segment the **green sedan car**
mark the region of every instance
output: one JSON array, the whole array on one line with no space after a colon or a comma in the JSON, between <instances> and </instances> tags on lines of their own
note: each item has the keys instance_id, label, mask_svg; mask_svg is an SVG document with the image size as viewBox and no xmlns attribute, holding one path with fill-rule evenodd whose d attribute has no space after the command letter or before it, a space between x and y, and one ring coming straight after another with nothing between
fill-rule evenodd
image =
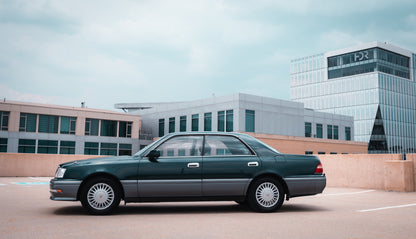
<instances>
[{"instance_id":1,"label":"green sedan car","mask_svg":"<svg viewBox=\"0 0 416 239\"><path fill-rule=\"evenodd\" d=\"M235 133L175 133L164 136L132 156L126 156L90 159L70 162L59 165L55 177L50 182L51 199L59 201L81 201L82 206L91 214L108 214L114 211L123 199L126 203L135 202L199 201L235 201L241 204L246 204L256 211L261 212L272 212L277 210L282 206L284 199L288 200L292 197L314 195L322 192L326 185L326 180L321 163L317 157L313 156L283 154L253 137L245 134Z\"/></svg>"}]
</instances>

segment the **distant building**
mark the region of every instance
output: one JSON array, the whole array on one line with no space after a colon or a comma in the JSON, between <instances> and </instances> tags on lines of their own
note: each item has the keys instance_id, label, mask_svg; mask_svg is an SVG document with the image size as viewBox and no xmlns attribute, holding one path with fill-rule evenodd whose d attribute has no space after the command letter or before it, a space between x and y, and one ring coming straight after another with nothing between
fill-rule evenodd
<instances>
[{"instance_id":1,"label":"distant building","mask_svg":"<svg viewBox=\"0 0 416 239\"><path fill-rule=\"evenodd\" d=\"M314 138L318 140L343 142L347 144L354 139L354 128L353 117L320 112L304 108L303 103L294 102L265 97L238 93L231 95L184 102L158 103L124 103L116 104L115 107L126 111L131 114L141 115L143 124L143 131L151 132L154 137L160 137L166 134L174 132L208 131L223 132L247 132L247 133L276 135L297 137L297 142L302 137ZM324 148L320 149L313 147L309 150L305 150L301 153L331 153ZM363 152L351 150L337 151L337 153L350 153ZM311 127L316 125L320 127Z\"/></svg>"},{"instance_id":2,"label":"distant building","mask_svg":"<svg viewBox=\"0 0 416 239\"><path fill-rule=\"evenodd\" d=\"M9 101L2 101L0 104L0 152L19 153L66 154L107 155L130 155L136 152L145 145L153 141L151 137L140 141L139 137L139 132L141 125L141 117L112 111L92 109L77 107L69 107Z\"/></svg>"},{"instance_id":3,"label":"distant building","mask_svg":"<svg viewBox=\"0 0 416 239\"><path fill-rule=\"evenodd\" d=\"M376 42L372 42L356 46L297 59L291 61L291 100L304 103L305 107L328 113L347 115L354 117L354 133L356 141L367 142L369 153L397 153L416 152L416 54L409 51L390 44ZM321 125L312 124L312 131Z\"/></svg>"}]
</instances>

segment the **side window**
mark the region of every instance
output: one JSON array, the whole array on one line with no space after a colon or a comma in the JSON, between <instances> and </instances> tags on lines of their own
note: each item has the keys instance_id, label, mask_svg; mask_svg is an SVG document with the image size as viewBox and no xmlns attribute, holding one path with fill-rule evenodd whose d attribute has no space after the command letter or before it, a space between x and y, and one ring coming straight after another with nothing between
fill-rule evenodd
<instances>
[{"instance_id":1,"label":"side window","mask_svg":"<svg viewBox=\"0 0 416 239\"><path fill-rule=\"evenodd\" d=\"M170 139L165 142L156 148L160 153L161 157L166 156L164 157L169 157L192 156L201 156L202 144L202 136L178 136Z\"/></svg>"},{"instance_id":2,"label":"side window","mask_svg":"<svg viewBox=\"0 0 416 239\"><path fill-rule=\"evenodd\" d=\"M253 154L249 148L237 138L230 136L207 136L206 135L204 156L208 156L229 155L253 155Z\"/></svg>"}]
</instances>

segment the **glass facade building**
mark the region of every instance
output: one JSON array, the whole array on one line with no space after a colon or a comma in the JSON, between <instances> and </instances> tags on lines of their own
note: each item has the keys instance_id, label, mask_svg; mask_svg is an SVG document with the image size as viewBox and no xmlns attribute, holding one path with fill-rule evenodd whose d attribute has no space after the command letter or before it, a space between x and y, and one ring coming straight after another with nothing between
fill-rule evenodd
<instances>
[{"instance_id":1,"label":"glass facade building","mask_svg":"<svg viewBox=\"0 0 416 239\"><path fill-rule=\"evenodd\" d=\"M416 82L415 78L416 60L416 54L389 44L373 42L349 48L315 55L298 59L291 60L291 100L304 103L305 107L329 113L348 115L354 117L354 139L358 141L367 142L369 153L399 153L416 152ZM350 138L350 129L345 129L345 136ZM338 130L333 130L333 137L337 137Z\"/></svg>"}]
</instances>

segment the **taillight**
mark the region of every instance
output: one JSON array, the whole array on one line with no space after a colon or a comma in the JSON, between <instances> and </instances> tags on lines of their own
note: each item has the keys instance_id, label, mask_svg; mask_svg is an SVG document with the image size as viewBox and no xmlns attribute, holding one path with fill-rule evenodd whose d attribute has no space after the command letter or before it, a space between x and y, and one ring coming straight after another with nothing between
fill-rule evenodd
<instances>
[{"instance_id":1,"label":"taillight","mask_svg":"<svg viewBox=\"0 0 416 239\"><path fill-rule=\"evenodd\" d=\"M323 167L321 163L320 163L316 166L315 173L318 174L323 174Z\"/></svg>"}]
</instances>

